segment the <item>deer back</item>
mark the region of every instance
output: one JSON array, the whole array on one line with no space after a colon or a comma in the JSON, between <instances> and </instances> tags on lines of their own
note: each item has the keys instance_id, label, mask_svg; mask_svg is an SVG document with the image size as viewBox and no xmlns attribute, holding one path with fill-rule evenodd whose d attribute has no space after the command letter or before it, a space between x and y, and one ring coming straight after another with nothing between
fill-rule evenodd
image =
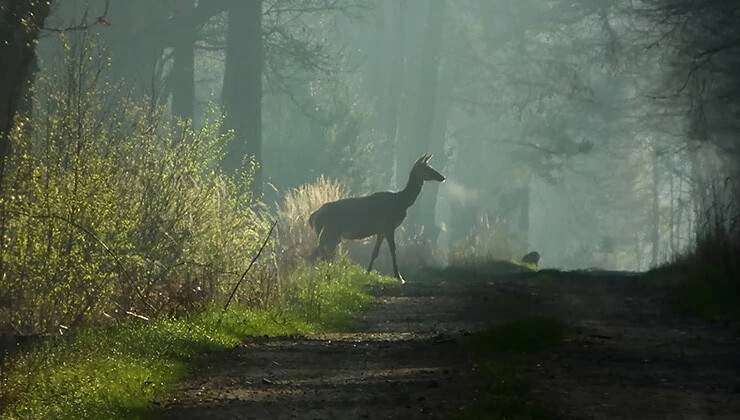
<instances>
[{"instance_id":1,"label":"deer back","mask_svg":"<svg viewBox=\"0 0 740 420\"><path fill-rule=\"evenodd\" d=\"M329 232L333 232L347 239L361 239L380 233L386 233L400 225L406 216L406 208L400 204L397 194L389 192L380 192L367 196L344 199L324 204L315 214L314 218L318 230L325 230Z\"/></svg>"}]
</instances>

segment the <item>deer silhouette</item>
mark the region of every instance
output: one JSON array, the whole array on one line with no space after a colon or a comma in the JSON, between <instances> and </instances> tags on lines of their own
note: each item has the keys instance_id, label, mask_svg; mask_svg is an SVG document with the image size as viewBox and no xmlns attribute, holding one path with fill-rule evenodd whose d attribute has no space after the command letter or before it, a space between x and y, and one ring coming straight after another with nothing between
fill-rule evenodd
<instances>
[{"instance_id":1,"label":"deer silhouette","mask_svg":"<svg viewBox=\"0 0 740 420\"><path fill-rule=\"evenodd\" d=\"M394 274L403 284L404 280L399 272L396 257L395 230L406 218L407 210L416 200L425 181L443 182L446 178L429 165L432 155L427 153L421 156L412 166L406 188L397 192L377 192L367 196L348 198L324 204L309 216L309 223L318 235L319 244L314 254L326 259L332 256L342 239L363 239L376 234L376 241L367 270L371 271L374 262L378 255L383 239L387 240L392 258Z\"/></svg>"}]
</instances>

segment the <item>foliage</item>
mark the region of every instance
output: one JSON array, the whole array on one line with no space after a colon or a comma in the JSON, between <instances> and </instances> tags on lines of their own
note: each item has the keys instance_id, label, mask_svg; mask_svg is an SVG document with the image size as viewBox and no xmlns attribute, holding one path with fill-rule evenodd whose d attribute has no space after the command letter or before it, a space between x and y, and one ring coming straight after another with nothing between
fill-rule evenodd
<instances>
[{"instance_id":1,"label":"foliage","mask_svg":"<svg viewBox=\"0 0 740 420\"><path fill-rule=\"evenodd\" d=\"M163 396L174 382L188 374L188 370L207 352L231 349L248 336L304 334L334 330L348 324L352 314L364 308L373 299L368 293L369 286L386 284L395 280L366 274L358 267L341 262L302 267L288 277L291 290L282 303L267 309L251 309L241 306L232 308L223 315L220 307L210 306L200 313L184 317L137 324L123 323L114 327L81 330L73 336L51 341L3 366L5 372L0 389L0 405L9 405L5 415L10 418L114 418L140 416L150 413L152 401Z\"/></svg>"},{"instance_id":2,"label":"foliage","mask_svg":"<svg viewBox=\"0 0 740 420\"><path fill-rule=\"evenodd\" d=\"M245 255L250 255L266 226L252 208L248 190L251 174L245 174L236 181L222 175L217 167L230 136L221 132L221 119L216 115L198 131L186 122L167 119L160 109L124 99L110 100L121 93L99 79L106 70L103 51L83 35L73 42L64 38L65 55L60 65L42 73L36 84L33 116L17 125L12 137L15 151L9 165L0 205L2 220L2 260L0 282L4 305L0 310L5 324L0 327L25 334L49 331L82 324L86 320L102 320L137 313L150 316L182 309L209 301L223 291L224 281L242 268Z\"/></svg>"}]
</instances>

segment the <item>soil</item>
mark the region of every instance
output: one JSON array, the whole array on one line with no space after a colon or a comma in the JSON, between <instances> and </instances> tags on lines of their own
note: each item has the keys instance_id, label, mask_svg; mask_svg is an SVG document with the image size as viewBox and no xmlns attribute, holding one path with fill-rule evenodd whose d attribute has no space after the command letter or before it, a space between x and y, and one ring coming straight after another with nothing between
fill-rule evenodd
<instances>
[{"instance_id":1,"label":"soil","mask_svg":"<svg viewBox=\"0 0 740 420\"><path fill-rule=\"evenodd\" d=\"M527 367L527 376L534 397L549 406L563 418L624 419L671 419L740 418L740 333L737 325L707 323L676 314L666 291L634 275L622 273L560 273L542 272L516 275L476 275L453 282L410 280L406 285L378 290L378 302L358 319L353 331L307 337L254 338L229 352L214 354L183 383L172 399L160 403L165 418L254 419L448 419L479 397L478 376L464 349L465 337L491 324L534 316L555 316L570 327L566 341L559 349L539 355L539 362Z\"/></svg>"}]
</instances>

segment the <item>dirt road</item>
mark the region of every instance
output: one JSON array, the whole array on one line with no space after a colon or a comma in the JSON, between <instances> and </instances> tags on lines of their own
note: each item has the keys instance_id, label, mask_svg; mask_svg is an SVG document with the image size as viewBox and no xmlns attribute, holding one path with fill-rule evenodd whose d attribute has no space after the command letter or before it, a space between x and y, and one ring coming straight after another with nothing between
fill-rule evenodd
<instances>
[{"instance_id":1,"label":"dirt road","mask_svg":"<svg viewBox=\"0 0 740 420\"><path fill-rule=\"evenodd\" d=\"M357 322L354 331L310 337L264 338L250 340L231 352L216 354L178 388L177 397L163 403L163 416L171 418L314 419L378 419L455 418L461 407L478 399L479 381L461 343L471 333L491 324L540 315L555 316L571 327L567 341L559 350L541 355L539 362L527 368L527 376L536 397L548 402L562 418L592 418L667 419L740 418L740 344L737 327L712 325L675 315L664 292L626 275L614 273L575 274L541 273L518 275L465 275L464 281L416 279L403 286L382 290L374 307Z\"/></svg>"}]
</instances>

